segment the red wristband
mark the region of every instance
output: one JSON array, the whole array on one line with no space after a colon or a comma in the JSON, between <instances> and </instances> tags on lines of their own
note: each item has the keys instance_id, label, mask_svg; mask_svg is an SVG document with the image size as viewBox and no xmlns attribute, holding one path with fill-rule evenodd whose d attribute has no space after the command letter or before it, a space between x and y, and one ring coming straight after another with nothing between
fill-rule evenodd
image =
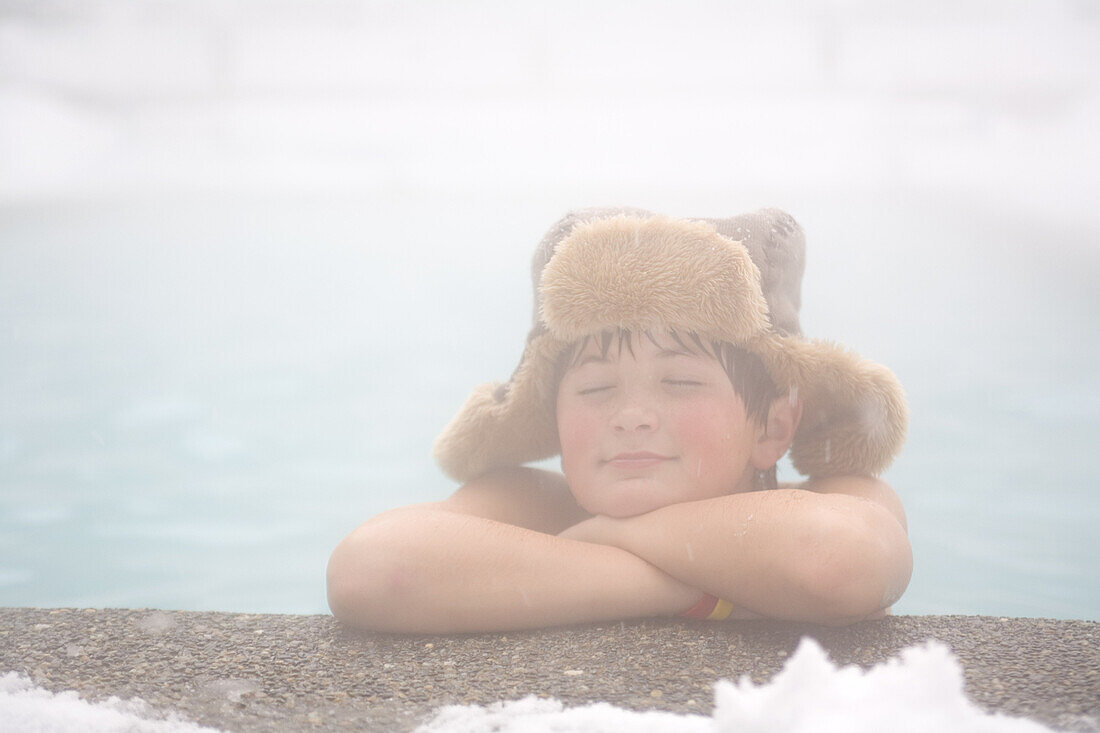
<instances>
[{"instance_id":1,"label":"red wristband","mask_svg":"<svg viewBox=\"0 0 1100 733\"><path fill-rule=\"evenodd\" d=\"M714 610L718 603L718 598L710 594L704 593L701 599L694 605L690 608L680 613L678 617L700 620L706 619Z\"/></svg>"},{"instance_id":2,"label":"red wristband","mask_svg":"<svg viewBox=\"0 0 1100 733\"><path fill-rule=\"evenodd\" d=\"M729 602L709 594L704 594L703 598L693 606L679 615L679 617L702 620L723 620L729 617L734 610L734 606Z\"/></svg>"}]
</instances>

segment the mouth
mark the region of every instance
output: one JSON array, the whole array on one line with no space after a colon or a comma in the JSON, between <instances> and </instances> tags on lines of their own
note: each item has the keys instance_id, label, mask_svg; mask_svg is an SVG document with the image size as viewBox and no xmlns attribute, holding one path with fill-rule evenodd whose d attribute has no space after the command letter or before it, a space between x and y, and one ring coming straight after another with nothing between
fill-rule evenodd
<instances>
[{"instance_id":1,"label":"mouth","mask_svg":"<svg viewBox=\"0 0 1100 733\"><path fill-rule=\"evenodd\" d=\"M638 452L626 452L615 455L607 461L607 464L617 468L629 469L646 468L656 466L671 459L670 457L646 451Z\"/></svg>"}]
</instances>

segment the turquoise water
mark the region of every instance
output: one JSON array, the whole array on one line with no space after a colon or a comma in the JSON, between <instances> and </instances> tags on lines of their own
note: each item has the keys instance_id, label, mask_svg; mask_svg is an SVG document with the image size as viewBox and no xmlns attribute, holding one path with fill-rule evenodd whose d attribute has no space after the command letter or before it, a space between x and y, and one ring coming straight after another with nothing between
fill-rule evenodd
<instances>
[{"instance_id":1,"label":"turquoise water","mask_svg":"<svg viewBox=\"0 0 1100 733\"><path fill-rule=\"evenodd\" d=\"M271 612L325 612L323 570L330 548L358 522L391 506L444 497L452 487L427 458L432 439L477 382L507 377L518 358L531 313L527 258L546 227L568 207L598 203L561 192L469 194L398 192L363 199L188 201L9 207L0 211L0 605L153 607ZM625 202L684 215L720 215L772 204L790 209L809 233L803 324L807 334L832 338L892 367L906 386L914 415L908 447L888 475L908 509L916 565L912 586L896 609L900 613L966 613L1099 619L1100 595L1097 485L1100 481L1100 348L1097 232L1085 224L1032 219L1017 210L908 191L796 193L773 199L726 191L721 195L650 195Z\"/></svg>"}]
</instances>

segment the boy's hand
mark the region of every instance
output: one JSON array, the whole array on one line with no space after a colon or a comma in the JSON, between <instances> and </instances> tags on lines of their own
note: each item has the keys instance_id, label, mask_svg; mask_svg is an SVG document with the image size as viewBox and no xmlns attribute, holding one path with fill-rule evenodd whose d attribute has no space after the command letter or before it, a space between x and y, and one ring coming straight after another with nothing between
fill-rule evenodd
<instances>
[{"instance_id":1,"label":"boy's hand","mask_svg":"<svg viewBox=\"0 0 1100 733\"><path fill-rule=\"evenodd\" d=\"M614 521L602 516L586 522L590 515L577 505L562 475L528 468L512 468L493 471L460 488L449 500L392 510L369 520L341 542L330 559L327 578L330 607L340 620L356 626L383 631L426 633L478 632L656 616L672 616L696 603L700 593L633 553L611 545ZM553 536L566 529L574 542Z\"/></svg>"},{"instance_id":2,"label":"boy's hand","mask_svg":"<svg viewBox=\"0 0 1100 733\"><path fill-rule=\"evenodd\" d=\"M589 543L620 547L630 530L630 518L619 519L601 515L597 515L573 525L560 533L558 537ZM763 618L762 615L734 604L728 618L742 620ZM689 608L696 603L703 592L693 591L691 602L685 604L682 610Z\"/></svg>"},{"instance_id":3,"label":"boy's hand","mask_svg":"<svg viewBox=\"0 0 1100 733\"><path fill-rule=\"evenodd\" d=\"M563 536L588 542L612 546L636 556L682 582L764 616L842 625L881 616L881 610L896 600L906 586L912 568L911 551L905 531L904 514L892 490L880 480L849 475L819 482L808 489L781 489L740 494L669 505L644 514L619 519L599 516L566 529Z\"/></svg>"}]
</instances>

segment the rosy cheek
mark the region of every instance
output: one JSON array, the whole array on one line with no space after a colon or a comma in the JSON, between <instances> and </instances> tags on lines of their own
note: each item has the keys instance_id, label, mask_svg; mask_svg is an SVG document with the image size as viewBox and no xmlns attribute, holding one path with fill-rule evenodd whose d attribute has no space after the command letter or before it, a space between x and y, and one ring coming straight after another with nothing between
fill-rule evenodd
<instances>
[{"instance_id":1,"label":"rosy cheek","mask_svg":"<svg viewBox=\"0 0 1100 733\"><path fill-rule=\"evenodd\" d=\"M559 416L558 423L559 436L563 445L572 444L578 441L585 431L582 422L571 416Z\"/></svg>"},{"instance_id":2,"label":"rosy cheek","mask_svg":"<svg viewBox=\"0 0 1100 733\"><path fill-rule=\"evenodd\" d=\"M685 455L689 464L684 467L705 484L712 480L726 483L731 478L725 475L729 470L729 460L738 436L733 434L741 429L724 412L714 409L687 410L673 417L679 448Z\"/></svg>"},{"instance_id":3,"label":"rosy cheek","mask_svg":"<svg viewBox=\"0 0 1100 733\"><path fill-rule=\"evenodd\" d=\"M563 459L567 462L572 458L584 453L588 449L593 447L596 436L596 422L592 416L583 414L573 411L560 411L558 417L558 429Z\"/></svg>"},{"instance_id":4,"label":"rosy cheek","mask_svg":"<svg viewBox=\"0 0 1100 733\"><path fill-rule=\"evenodd\" d=\"M695 411L676 415L673 420L682 447L688 449L703 449L716 446L724 442L724 435L728 432L728 428L723 421L716 419L717 416Z\"/></svg>"}]
</instances>

